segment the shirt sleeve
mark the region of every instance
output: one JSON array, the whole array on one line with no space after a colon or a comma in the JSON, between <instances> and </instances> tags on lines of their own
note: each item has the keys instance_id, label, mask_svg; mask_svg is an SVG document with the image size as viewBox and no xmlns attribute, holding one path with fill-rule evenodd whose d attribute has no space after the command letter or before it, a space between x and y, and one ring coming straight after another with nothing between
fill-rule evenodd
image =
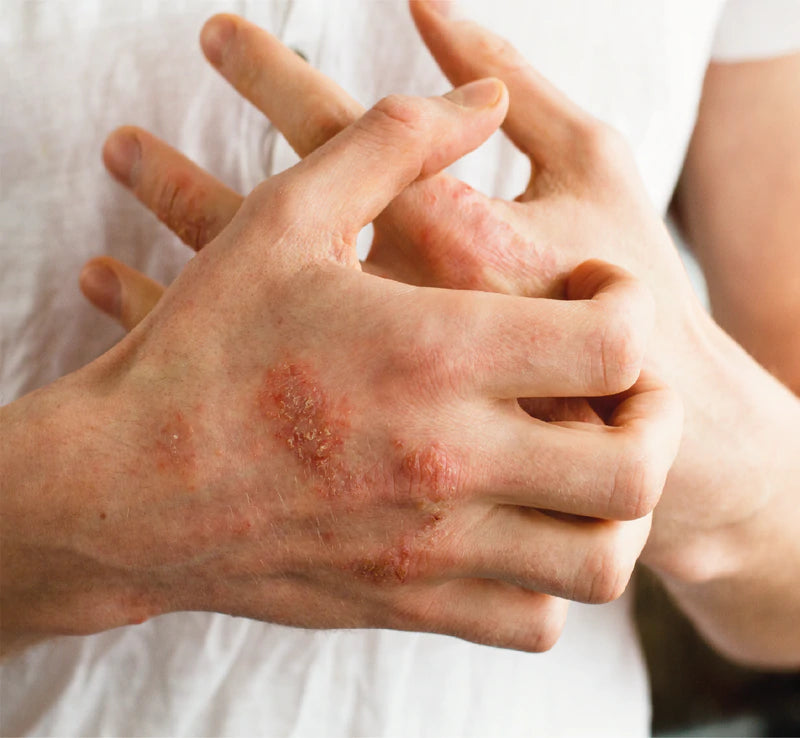
<instances>
[{"instance_id":1,"label":"shirt sleeve","mask_svg":"<svg viewBox=\"0 0 800 738\"><path fill-rule=\"evenodd\" d=\"M727 0L720 16L712 48L712 58L716 61L729 62L744 61L779 56L800 51L800 0Z\"/></svg>"}]
</instances>

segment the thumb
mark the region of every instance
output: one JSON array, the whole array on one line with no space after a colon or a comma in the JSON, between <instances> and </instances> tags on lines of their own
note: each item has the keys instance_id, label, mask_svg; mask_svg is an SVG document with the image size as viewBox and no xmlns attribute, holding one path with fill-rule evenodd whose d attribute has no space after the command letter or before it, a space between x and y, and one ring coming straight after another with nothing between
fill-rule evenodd
<instances>
[{"instance_id":1,"label":"thumb","mask_svg":"<svg viewBox=\"0 0 800 738\"><path fill-rule=\"evenodd\" d=\"M286 202L289 197L303 209L305 222L311 227L340 237L355 258L355 238L362 227L369 223L408 185L419 178L431 176L477 147L499 127L507 109L508 97L505 86L496 79L483 79L456 89L442 97L417 98L394 95L382 100L362 117L288 171L268 181L264 197L279 191ZM270 217L270 207L262 207L263 217ZM345 254L336 254L338 260Z\"/></svg>"}]
</instances>

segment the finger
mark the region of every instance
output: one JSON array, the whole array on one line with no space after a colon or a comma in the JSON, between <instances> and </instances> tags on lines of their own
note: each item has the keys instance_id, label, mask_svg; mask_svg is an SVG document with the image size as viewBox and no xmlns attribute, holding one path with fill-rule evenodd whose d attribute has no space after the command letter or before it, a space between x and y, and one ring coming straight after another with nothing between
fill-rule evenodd
<instances>
[{"instance_id":1,"label":"finger","mask_svg":"<svg viewBox=\"0 0 800 738\"><path fill-rule=\"evenodd\" d=\"M476 471L473 492L477 497L504 504L559 511L570 514L610 520L634 520L649 514L657 504L680 443L683 417L681 404L676 393L651 374L644 372L636 384L622 398L608 425L570 421L546 423L531 420L520 410L503 414L481 428L481 438L474 444L483 450L474 452L472 462Z\"/></svg>"},{"instance_id":2,"label":"finger","mask_svg":"<svg viewBox=\"0 0 800 738\"><path fill-rule=\"evenodd\" d=\"M509 399L520 397L585 397L615 394L631 387L638 377L652 326L654 309L652 298L642 283L622 268L594 260L577 267L567 279L568 301L542 298L527 298L478 292L442 294L440 314L449 309L453 315L447 335L441 339L453 361L456 381L468 382L484 396ZM461 321L463 331L452 328Z\"/></svg>"},{"instance_id":3,"label":"finger","mask_svg":"<svg viewBox=\"0 0 800 738\"><path fill-rule=\"evenodd\" d=\"M546 167L555 167L573 138L576 127L588 118L587 114L529 65L519 52L503 39L473 22L453 19L448 16L446 3L428 2L418 0L410 2L412 15L423 39L440 67L455 86L477 78L491 76L502 80L509 89L510 104L504 130L517 146L538 164Z\"/></svg>"},{"instance_id":4,"label":"finger","mask_svg":"<svg viewBox=\"0 0 800 738\"><path fill-rule=\"evenodd\" d=\"M241 205L242 197L172 147L142 129L128 126L115 130L106 140L103 151L103 160L110 173L125 186L131 189L137 198L188 245L197 251L212 240L230 221Z\"/></svg>"},{"instance_id":5,"label":"finger","mask_svg":"<svg viewBox=\"0 0 800 738\"><path fill-rule=\"evenodd\" d=\"M402 630L421 630L440 633L487 645L537 653L549 650L555 644L563 629L569 603L546 595L502 582L477 579L456 579L432 587L425 587L416 595L403 591L404 601L398 605L401 614L394 626Z\"/></svg>"},{"instance_id":6,"label":"finger","mask_svg":"<svg viewBox=\"0 0 800 738\"><path fill-rule=\"evenodd\" d=\"M164 292L164 287L136 270L110 257L99 257L88 262L82 269L79 280L82 292L93 305L116 320L130 332L153 308Z\"/></svg>"},{"instance_id":7,"label":"finger","mask_svg":"<svg viewBox=\"0 0 800 738\"><path fill-rule=\"evenodd\" d=\"M289 217L296 221L298 213L304 212L307 225L335 235L349 248L361 228L372 221L394 197L413 181L436 173L483 142L500 124L507 105L505 86L495 80L487 79L459 88L444 96L425 99L397 96L385 98L360 119L288 171L269 180L262 188L262 194L254 203L281 201Z\"/></svg>"},{"instance_id":8,"label":"finger","mask_svg":"<svg viewBox=\"0 0 800 738\"><path fill-rule=\"evenodd\" d=\"M235 89L267 116L301 157L306 156L363 115L364 109L339 86L266 31L236 15L222 14L208 19L201 32L201 46L209 61Z\"/></svg>"},{"instance_id":9,"label":"finger","mask_svg":"<svg viewBox=\"0 0 800 738\"><path fill-rule=\"evenodd\" d=\"M570 600L591 603L606 603L618 598L626 588L636 562L645 544L650 530L651 516L626 523L556 516L537 510L499 506L462 542L472 553L469 565L460 573L464 576L503 580L512 584Z\"/></svg>"}]
</instances>

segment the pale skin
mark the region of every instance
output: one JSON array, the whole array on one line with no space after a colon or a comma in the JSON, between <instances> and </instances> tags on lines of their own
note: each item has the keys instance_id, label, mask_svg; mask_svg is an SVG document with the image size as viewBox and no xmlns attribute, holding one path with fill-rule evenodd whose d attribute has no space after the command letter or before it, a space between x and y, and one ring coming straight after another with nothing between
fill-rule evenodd
<instances>
[{"instance_id":1,"label":"pale skin","mask_svg":"<svg viewBox=\"0 0 800 738\"><path fill-rule=\"evenodd\" d=\"M443 18L424 3L411 3L422 38L454 84L489 75L504 80L512 99L504 130L531 160L533 175L525 193L514 204L486 198L442 174L411 186L376 221L376 242L365 268L416 283L501 291L521 295L559 295L568 271L590 255L621 263L648 284L656 298L656 331L645 362L677 387L686 407L686 432L641 560L653 568L713 645L732 658L762 667L793 668L800 664L800 589L800 546L796 537L800 404L791 390L800 388L800 338L798 334L800 254L797 244L800 156L795 134L800 120L800 55L750 64L710 65L696 129L676 198L679 219L705 266L716 322L697 304L670 239L646 198L625 143L613 131L586 115L532 70L509 45L471 23ZM305 64L266 33L240 19L212 19L201 36L205 53L225 78L273 121L302 156L307 154L361 113L359 107L344 91ZM234 214L241 199L147 132L125 128L108 139L105 162L124 181L114 153L126 138L134 137L142 148L135 179L126 181L138 197L193 247L202 247ZM135 324L158 298L161 288L118 262L104 261L119 277L124 293L117 316L127 327ZM591 407L577 400L565 404L531 399L524 406L539 417L597 419ZM227 21L235 31L223 51L218 40ZM172 208L164 209L164 192L171 194Z\"/></svg>"},{"instance_id":2,"label":"pale skin","mask_svg":"<svg viewBox=\"0 0 800 738\"><path fill-rule=\"evenodd\" d=\"M207 205L220 208L226 222L123 341L87 367L2 409L2 634L5 648L57 634L88 634L181 610L208 610L305 627L381 627L446 633L482 643L533 651L548 649L561 634L567 599L605 603L621 594L648 536L653 510L679 445L683 409L677 395L642 364L652 326L653 299L638 278L601 260L585 261L565 274L562 300L414 286L363 272L355 256L355 235L412 182L425 179L481 143L501 123L509 104L505 85L489 78L437 99L387 98L290 170L267 180L242 201L210 188L201 216L212 222ZM522 411L519 397L599 397L589 418L543 422ZM129 317L131 292L118 305Z\"/></svg>"}]
</instances>

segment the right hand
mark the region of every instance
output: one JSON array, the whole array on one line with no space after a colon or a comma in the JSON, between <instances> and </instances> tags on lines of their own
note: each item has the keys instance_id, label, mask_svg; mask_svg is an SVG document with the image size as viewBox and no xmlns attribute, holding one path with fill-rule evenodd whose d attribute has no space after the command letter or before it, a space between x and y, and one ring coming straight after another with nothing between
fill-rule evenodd
<instances>
[{"instance_id":1,"label":"right hand","mask_svg":"<svg viewBox=\"0 0 800 738\"><path fill-rule=\"evenodd\" d=\"M562 626L565 604L551 595L592 602L607 601L622 592L649 531L650 516L679 443L680 411L673 393L652 376L638 376L652 317L652 301L640 283L621 269L594 260L577 268L567 280L567 301L413 287L360 272L354 238L409 182L437 171L478 144L500 124L507 102L503 86L495 82L488 98L471 108L447 99L389 98L304 161L256 188L220 235L195 257L143 322L111 351L81 371L4 409L4 428L18 440L47 427L40 467L22 452L8 458L3 533L3 626L6 631L91 633L175 610L210 610L306 627L383 627L447 633L473 641L536 651L552 646ZM520 409L516 397L602 396L621 393L607 424L535 421Z\"/></svg>"}]
</instances>

